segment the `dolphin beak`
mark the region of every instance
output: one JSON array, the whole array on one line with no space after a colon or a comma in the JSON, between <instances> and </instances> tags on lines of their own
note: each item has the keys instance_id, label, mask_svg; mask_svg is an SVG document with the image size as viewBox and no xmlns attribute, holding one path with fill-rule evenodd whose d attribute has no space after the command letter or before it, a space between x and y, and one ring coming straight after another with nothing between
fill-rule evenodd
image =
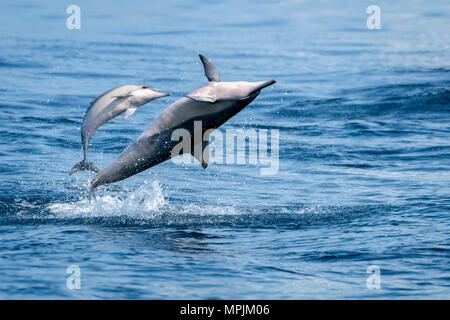
<instances>
[{"instance_id":1,"label":"dolphin beak","mask_svg":"<svg viewBox=\"0 0 450 320\"><path fill-rule=\"evenodd\" d=\"M170 96L171 94L172 93L168 92L159 91L158 94L158 98L164 97L166 96Z\"/></svg>"},{"instance_id":2,"label":"dolphin beak","mask_svg":"<svg viewBox=\"0 0 450 320\"><path fill-rule=\"evenodd\" d=\"M268 80L270 81L265 81L254 83L255 85L255 87L253 91L252 92L260 91L262 89L274 84L277 81L273 80Z\"/></svg>"}]
</instances>

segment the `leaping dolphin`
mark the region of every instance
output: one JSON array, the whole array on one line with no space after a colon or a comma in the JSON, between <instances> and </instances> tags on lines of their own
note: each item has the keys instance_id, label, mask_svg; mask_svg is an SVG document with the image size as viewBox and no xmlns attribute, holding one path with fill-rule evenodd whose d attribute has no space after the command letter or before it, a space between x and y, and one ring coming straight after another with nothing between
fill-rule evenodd
<instances>
[{"instance_id":1,"label":"leaping dolphin","mask_svg":"<svg viewBox=\"0 0 450 320\"><path fill-rule=\"evenodd\" d=\"M189 131L192 141L195 150L195 144L203 143L202 155L210 142L195 141L194 136L194 122L202 120L202 134L210 129L216 129L240 111L257 97L262 89L275 83L275 80L256 82L221 82L218 71L208 59L201 55L200 56L209 83L205 86L178 100L166 108L141 135L138 139L127 147L114 162L97 174L90 184L90 197L94 194L94 190L99 186L123 180L165 161L172 157L172 150L179 142L171 139L173 132L177 129L185 129ZM203 168L207 168L209 156L205 156L201 161ZM205 151L209 152L209 148Z\"/></svg>"},{"instance_id":2,"label":"leaping dolphin","mask_svg":"<svg viewBox=\"0 0 450 320\"><path fill-rule=\"evenodd\" d=\"M83 160L76 164L71 170L69 175L79 171L88 170L98 172L100 171L95 164L87 160L88 150L88 146L91 138L97 129L103 124L121 114L125 113L123 119L126 119L133 115L137 108L153 100L170 95L170 92L162 92L153 87L137 84L129 84L116 87L102 94L93 101L88 108L83 118L81 126L81 137L83 148Z\"/></svg>"}]
</instances>

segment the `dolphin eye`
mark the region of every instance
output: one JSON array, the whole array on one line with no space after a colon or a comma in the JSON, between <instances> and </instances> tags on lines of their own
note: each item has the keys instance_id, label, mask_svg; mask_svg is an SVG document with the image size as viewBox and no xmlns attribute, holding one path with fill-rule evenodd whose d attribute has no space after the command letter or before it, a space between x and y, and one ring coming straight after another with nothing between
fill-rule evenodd
<instances>
[{"instance_id":1,"label":"dolphin eye","mask_svg":"<svg viewBox=\"0 0 450 320\"><path fill-rule=\"evenodd\" d=\"M144 86L142 86L142 89L148 89L150 87Z\"/></svg>"}]
</instances>

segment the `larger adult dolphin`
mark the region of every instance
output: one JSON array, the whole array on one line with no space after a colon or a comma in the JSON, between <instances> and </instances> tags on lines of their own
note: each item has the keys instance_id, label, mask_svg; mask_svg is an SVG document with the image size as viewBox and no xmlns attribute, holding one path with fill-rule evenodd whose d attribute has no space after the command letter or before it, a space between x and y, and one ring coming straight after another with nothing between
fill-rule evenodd
<instances>
[{"instance_id":1,"label":"larger adult dolphin","mask_svg":"<svg viewBox=\"0 0 450 320\"><path fill-rule=\"evenodd\" d=\"M90 196L92 196L96 187L123 180L154 166L171 158L173 149L180 141L172 141L172 133L177 129L184 129L189 132L195 149L203 140L194 139L194 129L196 121L202 121L202 135L207 130L217 128L240 111L257 97L262 89L275 83L275 80L256 82L221 82L218 71L208 59L201 55L199 55L204 67L205 74L209 81L207 85L176 101L165 109L136 141L128 146L114 162L97 174L90 184ZM208 165L207 161L208 157L204 159L200 156L204 169ZM202 149L204 150L209 142L206 142Z\"/></svg>"},{"instance_id":2,"label":"larger adult dolphin","mask_svg":"<svg viewBox=\"0 0 450 320\"><path fill-rule=\"evenodd\" d=\"M87 160L88 152L88 146L91 138L97 129L106 122L123 113L124 113L123 119L126 119L133 115L137 108L155 99L170 95L170 92L162 92L153 87L139 84L130 84L116 87L102 94L93 101L88 108L83 118L81 126L81 137L83 148L83 160L74 165L69 174L70 175L79 171L88 170L98 172L100 171L95 164Z\"/></svg>"}]
</instances>

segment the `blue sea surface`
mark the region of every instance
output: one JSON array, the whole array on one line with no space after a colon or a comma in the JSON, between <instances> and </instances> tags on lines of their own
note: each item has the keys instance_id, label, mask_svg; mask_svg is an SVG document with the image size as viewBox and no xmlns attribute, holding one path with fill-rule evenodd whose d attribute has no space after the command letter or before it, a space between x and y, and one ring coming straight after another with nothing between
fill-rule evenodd
<instances>
[{"instance_id":1,"label":"blue sea surface","mask_svg":"<svg viewBox=\"0 0 450 320\"><path fill-rule=\"evenodd\" d=\"M260 1L70 1L5 1L0 12L0 297L4 299L270 299L450 299L450 3L446 1ZM160 112L174 101L207 83L198 56L200 52L214 62L224 81L259 81L277 79L277 84L263 90L256 100L221 127L225 129L279 129L279 171L273 175L262 175L258 164L212 164L205 170L199 165L177 165L170 160L121 182L98 188L97 201L88 202L88 186L95 173L81 172L69 177L68 172L81 158L80 123L85 110L95 97L115 86L131 83L144 83L173 94L143 106L126 122L119 116L99 129L91 141L89 159L103 169L146 129ZM368 5L375 4L381 8L381 30L369 30L366 25ZM81 30L66 28L67 7L73 3L81 8ZM70 290L68 266L80 267L82 288ZM374 267L380 271L380 289L368 285Z\"/></svg>"}]
</instances>

